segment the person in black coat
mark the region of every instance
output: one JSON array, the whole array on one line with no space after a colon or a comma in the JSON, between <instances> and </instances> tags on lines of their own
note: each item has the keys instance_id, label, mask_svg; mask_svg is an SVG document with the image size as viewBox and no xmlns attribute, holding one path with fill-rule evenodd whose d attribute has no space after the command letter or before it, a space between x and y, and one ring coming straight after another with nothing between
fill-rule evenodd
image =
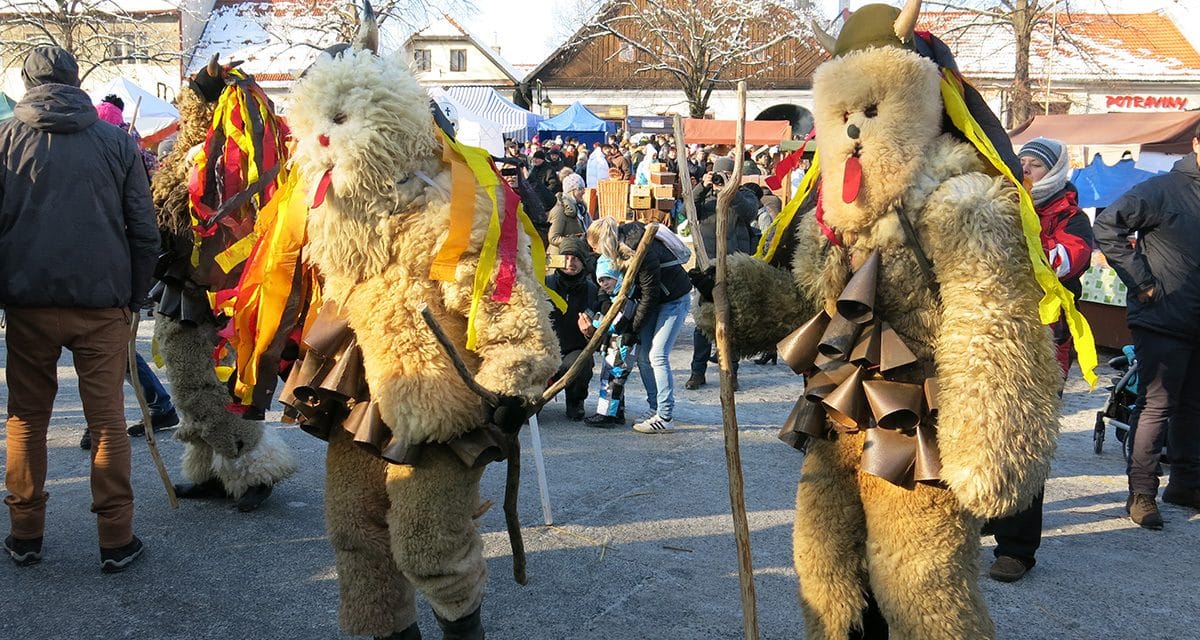
<instances>
[{"instance_id":1,"label":"person in black coat","mask_svg":"<svg viewBox=\"0 0 1200 640\"><path fill-rule=\"evenodd\" d=\"M1200 236L1200 126L1193 132L1192 153L1178 160L1170 172L1137 185L1098 215L1093 228L1096 242L1127 288L1127 316L1139 364L1139 395L1133 417L1132 454L1127 466L1129 493L1127 509L1133 522L1150 529L1162 529L1163 521L1156 502L1161 472L1160 455L1165 441L1172 461L1170 479L1162 500L1200 511L1200 308L1200 258L1195 239ZM1128 238L1137 232L1136 244Z\"/></svg>"},{"instance_id":2,"label":"person in black coat","mask_svg":"<svg viewBox=\"0 0 1200 640\"><path fill-rule=\"evenodd\" d=\"M546 277L547 286L564 298L567 304L565 313L553 308L550 316L554 332L559 340L562 362L553 379L561 377L583 351L588 341L585 331L590 333L592 317L598 310L599 289L586 266L589 252L586 244L581 238L567 237L561 240L558 253L565 259L563 264ZM585 413L584 406L593 372L593 366L587 366L565 387L566 405L566 416L573 421L583 420Z\"/></svg>"}]
</instances>

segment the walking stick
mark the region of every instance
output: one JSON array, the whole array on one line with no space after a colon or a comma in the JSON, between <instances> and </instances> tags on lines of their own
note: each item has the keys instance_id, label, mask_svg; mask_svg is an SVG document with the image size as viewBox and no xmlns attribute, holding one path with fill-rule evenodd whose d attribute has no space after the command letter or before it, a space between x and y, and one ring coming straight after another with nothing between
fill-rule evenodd
<instances>
[{"instance_id":1,"label":"walking stick","mask_svg":"<svg viewBox=\"0 0 1200 640\"><path fill-rule=\"evenodd\" d=\"M691 183L684 136L684 129L681 118L677 113L673 118L673 124L678 165L678 175L681 180L681 193L684 199L684 208L687 218L696 258L696 268L702 271L706 270L711 263L707 250L700 236L698 216L693 197L693 187Z\"/></svg>"},{"instance_id":2,"label":"walking stick","mask_svg":"<svg viewBox=\"0 0 1200 640\"><path fill-rule=\"evenodd\" d=\"M717 265L714 295L716 331L720 368L720 394L730 498L738 558L739 579L746 640L757 640L758 633L755 590L738 434L738 428L732 376L734 362L730 345L729 328L730 306L728 296L727 234L730 221L730 208L741 181L744 162L744 145L746 114L746 82L739 81L737 87L739 110L736 133L736 152L734 173L719 194L717 204L716 261Z\"/></svg>"},{"instance_id":3,"label":"walking stick","mask_svg":"<svg viewBox=\"0 0 1200 640\"><path fill-rule=\"evenodd\" d=\"M525 553L517 508L520 473L520 449L517 433L506 436L510 449L507 461L504 507L507 530L513 553L513 572L515 581L523 585L527 582ZM533 416L575 377L590 360L628 296L635 278L626 277L615 300L586 346L562 377L544 391L542 396L528 409ZM493 406L498 403L498 395L478 383L458 352L456 347L426 305L421 305L419 313L451 361L454 368L466 386L483 400ZM647 226L637 249L625 268L629 274L636 273L654 239L658 224L652 223ZM550 521L548 489L542 497L546 520ZM535 457L540 448L540 435L531 424L531 436L537 438L535 444ZM544 475L543 467L537 463L538 472ZM544 488L546 482L543 476L539 481Z\"/></svg>"},{"instance_id":4,"label":"walking stick","mask_svg":"<svg viewBox=\"0 0 1200 640\"><path fill-rule=\"evenodd\" d=\"M136 345L140 313L135 310L131 323L131 335L128 347L128 357L131 381L142 415L146 441L153 460L166 490L169 504L171 508L178 508L178 503L174 487L156 444L151 415L137 371L136 358L137 354Z\"/></svg>"}]
</instances>

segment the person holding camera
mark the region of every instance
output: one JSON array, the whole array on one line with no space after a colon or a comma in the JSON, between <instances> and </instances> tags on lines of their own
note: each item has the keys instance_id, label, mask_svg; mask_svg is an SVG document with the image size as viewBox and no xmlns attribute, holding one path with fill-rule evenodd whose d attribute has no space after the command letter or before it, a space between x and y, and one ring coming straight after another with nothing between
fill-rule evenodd
<instances>
[{"instance_id":1,"label":"person holding camera","mask_svg":"<svg viewBox=\"0 0 1200 640\"><path fill-rule=\"evenodd\" d=\"M717 209L717 195L724 187L729 175L726 170L732 171L732 161L728 158L717 158L716 168L721 170L706 174L702 179L702 201L697 205L698 234L709 256L716 256ZM743 186L736 193L731 205L731 220L728 228L726 248L728 254L741 253L752 254L755 250L751 225L757 220L758 199L749 187ZM693 351L689 377L685 384L685 389L694 390L706 385L706 372L713 346L711 340L698 329L693 329ZM737 361L733 363L733 388L737 390Z\"/></svg>"}]
</instances>

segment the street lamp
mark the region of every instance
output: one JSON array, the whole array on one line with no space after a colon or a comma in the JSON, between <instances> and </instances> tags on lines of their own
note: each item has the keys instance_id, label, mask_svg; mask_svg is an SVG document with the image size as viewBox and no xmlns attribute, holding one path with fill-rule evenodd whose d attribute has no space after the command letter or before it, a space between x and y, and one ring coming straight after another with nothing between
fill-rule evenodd
<instances>
[{"instance_id":1,"label":"street lamp","mask_svg":"<svg viewBox=\"0 0 1200 640\"><path fill-rule=\"evenodd\" d=\"M544 96L540 103L543 111L543 115L547 114L552 105L552 101L548 96Z\"/></svg>"}]
</instances>

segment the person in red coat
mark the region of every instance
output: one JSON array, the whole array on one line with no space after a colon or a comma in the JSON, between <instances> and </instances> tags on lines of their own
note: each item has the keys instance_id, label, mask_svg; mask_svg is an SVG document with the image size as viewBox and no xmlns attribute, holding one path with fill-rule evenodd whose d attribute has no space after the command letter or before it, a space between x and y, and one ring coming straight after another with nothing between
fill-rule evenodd
<instances>
[{"instance_id":1,"label":"person in red coat","mask_svg":"<svg viewBox=\"0 0 1200 640\"><path fill-rule=\"evenodd\" d=\"M1040 221L1042 245L1059 280L1078 298L1081 292L1081 276L1089 267L1095 243L1089 218L1079 209L1077 189L1069 181L1070 168L1065 145L1057 140L1037 138L1026 143L1019 152L1019 160ZM994 552L996 559L988 572L992 578L1004 582L1020 580L1036 562L1034 555L1040 543L1043 496L1040 492L1028 508L1011 516L991 521L985 529L995 535L997 542ZM1062 368L1064 383L1074 358L1073 341L1063 316L1052 325L1057 360Z\"/></svg>"}]
</instances>

